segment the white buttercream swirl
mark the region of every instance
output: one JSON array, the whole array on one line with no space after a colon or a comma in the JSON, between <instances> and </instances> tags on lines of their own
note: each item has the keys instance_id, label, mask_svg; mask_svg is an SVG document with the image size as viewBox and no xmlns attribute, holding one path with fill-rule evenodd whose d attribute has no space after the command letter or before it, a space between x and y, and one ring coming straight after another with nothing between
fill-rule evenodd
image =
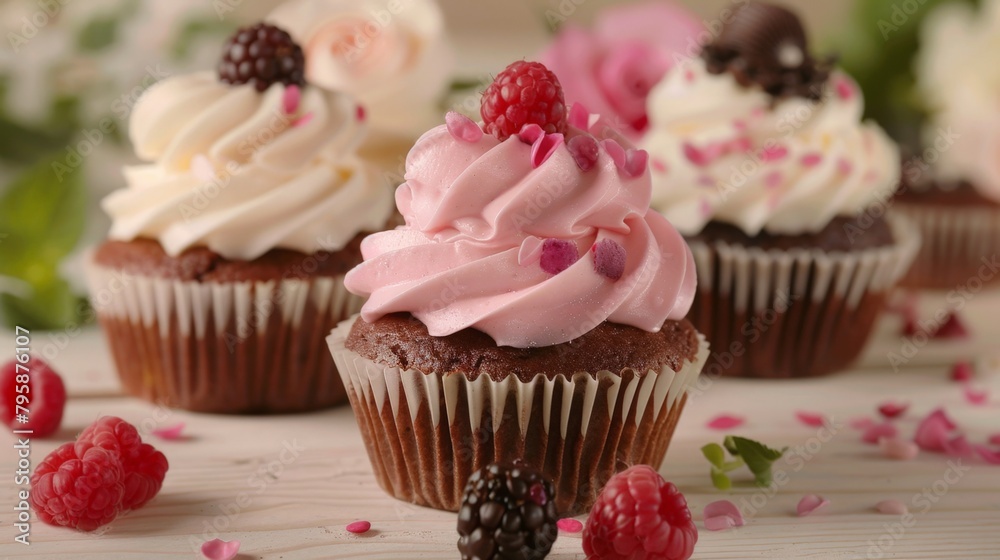
<instances>
[{"instance_id":1,"label":"white buttercream swirl","mask_svg":"<svg viewBox=\"0 0 1000 560\"><path fill-rule=\"evenodd\" d=\"M797 97L775 101L761 89L741 87L730 73L709 74L700 59L673 68L649 95L650 130L641 145L650 153L653 183L653 207L663 212L675 227L685 235L697 234L710 220L731 223L752 236L763 230L776 234L799 234L819 231L838 215L854 215L895 190L900 171L897 147L877 125L862 122L863 101L859 87L846 75L835 71L819 102Z\"/></svg>"},{"instance_id":2,"label":"white buttercream swirl","mask_svg":"<svg viewBox=\"0 0 1000 560\"><path fill-rule=\"evenodd\" d=\"M137 103L130 124L130 136L138 156L153 163L125 168L127 187L110 194L102 203L112 220L111 239L155 238L172 257L193 246L204 245L228 259L253 259L276 247L306 252L338 250L361 231L383 229L392 208L391 190L380 174L353 154L363 131L353 99L306 85L298 95L277 83L261 94L250 85L234 86L221 83L213 73L205 72L170 78L151 88Z\"/></svg>"}]
</instances>

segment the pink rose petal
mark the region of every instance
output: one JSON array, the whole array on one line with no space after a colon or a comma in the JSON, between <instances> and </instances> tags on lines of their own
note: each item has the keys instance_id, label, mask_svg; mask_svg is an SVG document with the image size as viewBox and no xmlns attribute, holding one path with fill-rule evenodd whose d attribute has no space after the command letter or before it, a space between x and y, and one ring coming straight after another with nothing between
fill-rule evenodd
<instances>
[{"instance_id":1,"label":"pink rose petal","mask_svg":"<svg viewBox=\"0 0 1000 560\"><path fill-rule=\"evenodd\" d=\"M456 112L451 111L446 114L446 127L449 133L456 139L471 143L479 141L484 135L483 131L479 125L466 116Z\"/></svg>"},{"instance_id":2,"label":"pink rose petal","mask_svg":"<svg viewBox=\"0 0 1000 560\"><path fill-rule=\"evenodd\" d=\"M975 452L973 447L964 435L959 434L945 441L943 445L945 453L951 457L962 458L968 458L973 456Z\"/></svg>"},{"instance_id":3,"label":"pink rose petal","mask_svg":"<svg viewBox=\"0 0 1000 560\"><path fill-rule=\"evenodd\" d=\"M203 556L209 560L231 560L236 557L240 547L240 541L236 540L230 541L223 541L219 539L213 539L202 544L201 549Z\"/></svg>"},{"instance_id":4,"label":"pink rose petal","mask_svg":"<svg viewBox=\"0 0 1000 560\"><path fill-rule=\"evenodd\" d=\"M370 530L372 524L368 521L360 520L361 521L356 521L349 524L345 527L345 530L351 533L358 534L362 534Z\"/></svg>"},{"instance_id":5,"label":"pink rose petal","mask_svg":"<svg viewBox=\"0 0 1000 560\"><path fill-rule=\"evenodd\" d=\"M943 409L938 408L930 413L921 421L916 430L914 438L915 443L923 450L934 452L945 452L945 447L948 442L948 437L957 427L951 419L947 417Z\"/></svg>"},{"instance_id":6,"label":"pink rose petal","mask_svg":"<svg viewBox=\"0 0 1000 560\"><path fill-rule=\"evenodd\" d=\"M795 414L797 419L804 424L811 427L820 427L824 425L826 421L823 415L815 412L803 411L796 411Z\"/></svg>"},{"instance_id":7,"label":"pink rose petal","mask_svg":"<svg viewBox=\"0 0 1000 560\"><path fill-rule=\"evenodd\" d=\"M971 363L966 361L961 361L954 364L950 373L950 379L953 381L962 382L966 382L972 379L974 375L974 371Z\"/></svg>"},{"instance_id":8,"label":"pink rose petal","mask_svg":"<svg viewBox=\"0 0 1000 560\"><path fill-rule=\"evenodd\" d=\"M523 126L521 130L518 134L518 138L523 142L532 146L537 140L545 135L544 131L538 124L530 123Z\"/></svg>"},{"instance_id":9,"label":"pink rose petal","mask_svg":"<svg viewBox=\"0 0 1000 560\"><path fill-rule=\"evenodd\" d=\"M185 426L183 422L166 427L152 430L152 434L164 440L177 440L182 438L182 432Z\"/></svg>"},{"instance_id":10,"label":"pink rose petal","mask_svg":"<svg viewBox=\"0 0 1000 560\"><path fill-rule=\"evenodd\" d=\"M992 465L1000 465L1000 451L991 450L987 447L982 445L973 446L974 450L983 460Z\"/></svg>"},{"instance_id":11,"label":"pink rose petal","mask_svg":"<svg viewBox=\"0 0 1000 560\"><path fill-rule=\"evenodd\" d=\"M894 401L886 401L878 406L878 410L881 415L886 418L895 418L900 416L906 412L909 407L909 403Z\"/></svg>"},{"instance_id":12,"label":"pink rose petal","mask_svg":"<svg viewBox=\"0 0 1000 560\"><path fill-rule=\"evenodd\" d=\"M192 173L199 181L207 183L212 182L217 178L214 167L209 159L204 154L197 154L192 157L190 165Z\"/></svg>"},{"instance_id":13,"label":"pink rose petal","mask_svg":"<svg viewBox=\"0 0 1000 560\"><path fill-rule=\"evenodd\" d=\"M989 399L989 390L982 388L976 388L970 385L966 385L963 392L966 400L969 403L976 406L981 406L987 404Z\"/></svg>"},{"instance_id":14,"label":"pink rose petal","mask_svg":"<svg viewBox=\"0 0 1000 560\"><path fill-rule=\"evenodd\" d=\"M543 241L535 236L528 236L523 240L518 253L518 263L523 267L538 261L542 253Z\"/></svg>"},{"instance_id":15,"label":"pink rose petal","mask_svg":"<svg viewBox=\"0 0 1000 560\"><path fill-rule=\"evenodd\" d=\"M621 169L625 165L627 158L626 151L613 139L608 139L602 140L601 145L605 150L614 162L617 168Z\"/></svg>"},{"instance_id":16,"label":"pink rose petal","mask_svg":"<svg viewBox=\"0 0 1000 560\"><path fill-rule=\"evenodd\" d=\"M570 518L564 518L557 521L557 527L562 531L568 533L580 533L583 529L583 523L576 519Z\"/></svg>"},{"instance_id":17,"label":"pink rose petal","mask_svg":"<svg viewBox=\"0 0 1000 560\"><path fill-rule=\"evenodd\" d=\"M539 168L556 150L560 146L564 143L564 138L563 134L555 133L557 134L545 134L537 139L532 146L531 153L531 163L533 168Z\"/></svg>"},{"instance_id":18,"label":"pink rose petal","mask_svg":"<svg viewBox=\"0 0 1000 560\"><path fill-rule=\"evenodd\" d=\"M871 426L875 425L875 421L871 418L866 416L856 417L848 421L848 425L852 428L858 430L864 430L871 427Z\"/></svg>"},{"instance_id":19,"label":"pink rose petal","mask_svg":"<svg viewBox=\"0 0 1000 560\"><path fill-rule=\"evenodd\" d=\"M997 433L992 435L988 437L988 442L992 445L1000 446L1000 433Z\"/></svg>"},{"instance_id":20,"label":"pink rose petal","mask_svg":"<svg viewBox=\"0 0 1000 560\"><path fill-rule=\"evenodd\" d=\"M937 330L933 333L932 338L937 339L963 339L969 337L969 333L963 322L956 313L952 312L947 317L944 323L939 326Z\"/></svg>"},{"instance_id":21,"label":"pink rose petal","mask_svg":"<svg viewBox=\"0 0 1000 560\"><path fill-rule=\"evenodd\" d=\"M573 103L568 116L568 123L569 125L582 130L588 130L590 113L583 105L577 102L578 103Z\"/></svg>"},{"instance_id":22,"label":"pink rose petal","mask_svg":"<svg viewBox=\"0 0 1000 560\"><path fill-rule=\"evenodd\" d=\"M863 442L870 444L877 444L880 438L893 438L897 436L899 430L892 423L884 422L883 423L875 424L865 429L861 438Z\"/></svg>"},{"instance_id":23,"label":"pink rose petal","mask_svg":"<svg viewBox=\"0 0 1000 560\"><path fill-rule=\"evenodd\" d=\"M726 414L722 414L711 419L707 424L707 428L718 430L728 430L743 425L745 422L745 418L738 416Z\"/></svg>"},{"instance_id":24,"label":"pink rose petal","mask_svg":"<svg viewBox=\"0 0 1000 560\"><path fill-rule=\"evenodd\" d=\"M551 238L543 240L540 262L540 267L547 273L555 275L560 273L574 264L579 258L578 250L576 244L570 241Z\"/></svg>"},{"instance_id":25,"label":"pink rose petal","mask_svg":"<svg viewBox=\"0 0 1000 560\"><path fill-rule=\"evenodd\" d=\"M908 513L908 508L902 501L894 499L879 501L875 506L875 508L879 513L891 515L904 515Z\"/></svg>"},{"instance_id":26,"label":"pink rose petal","mask_svg":"<svg viewBox=\"0 0 1000 560\"><path fill-rule=\"evenodd\" d=\"M291 115L296 113L299 107L301 98L301 90L297 85L293 84L286 87L283 93L282 100L282 108L285 114Z\"/></svg>"},{"instance_id":27,"label":"pink rose petal","mask_svg":"<svg viewBox=\"0 0 1000 560\"><path fill-rule=\"evenodd\" d=\"M622 168L626 175L630 177L640 177L645 173L648 167L648 154L645 150L639 149L630 149L626 151L626 160Z\"/></svg>"},{"instance_id":28,"label":"pink rose petal","mask_svg":"<svg viewBox=\"0 0 1000 560\"><path fill-rule=\"evenodd\" d=\"M912 460L919 454L919 448L915 443L897 438L881 437L878 442L884 456L891 459L900 460Z\"/></svg>"},{"instance_id":29,"label":"pink rose petal","mask_svg":"<svg viewBox=\"0 0 1000 560\"><path fill-rule=\"evenodd\" d=\"M623 246L611 239L604 239L592 246L592 251L594 254L594 266L597 273L611 280L616 281L620 279L624 273L626 262L626 252Z\"/></svg>"},{"instance_id":30,"label":"pink rose petal","mask_svg":"<svg viewBox=\"0 0 1000 560\"><path fill-rule=\"evenodd\" d=\"M730 528L744 525L745 521L740 511L736 505L727 500L719 500L706 505L703 511L704 522L706 529L713 531L724 530Z\"/></svg>"},{"instance_id":31,"label":"pink rose petal","mask_svg":"<svg viewBox=\"0 0 1000 560\"><path fill-rule=\"evenodd\" d=\"M586 172L593 168L599 160L599 147L597 142L591 135L579 135L571 138L566 144L567 149L581 171Z\"/></svg>"},{"instance_id":32,"label":"pink rose petal","mask_svg":"<svg viewBox=\"0 0 1000 560\"><path fill-rule=\"evenodd\" d=\"M314 117L314 113L310 111L292 122L292 127L301 127L306 125L312 121Z\"/></svg>"},{"instance_id":33,"label":"pink rose petal","mask_svg":"<svg viewBox=\"0 0 1000 560\"><path fill-rule=\"evenodd\" d=\"M804 496L799 502L797 506L797 514L800 516L807 516L829 504L829 501L824 499L820 496L812 494Z\"/></svg>"}]
</instances>

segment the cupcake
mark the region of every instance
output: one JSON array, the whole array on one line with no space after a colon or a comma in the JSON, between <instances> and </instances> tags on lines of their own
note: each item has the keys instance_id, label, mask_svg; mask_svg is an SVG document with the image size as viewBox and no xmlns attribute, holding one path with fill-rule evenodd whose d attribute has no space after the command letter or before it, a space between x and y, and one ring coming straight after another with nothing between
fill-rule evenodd
<instances>
[{"instance_id":1,"label":"cupcake","mask_svg":"<svg viewBox=\"0 0 1000 560\"><path fill-rule=\"evenodd\" d=\"M891 288L910 265L920 237L907 221L887 213L885 202L896 189L900 171L898 149L878 126L862 122L863 99L853 80L808 53L805 31L795 14L773 5L751 3L737 11L715 40L705 45L700 57L672 69L649 95L650 128L641 145L650 153L654 208L662 212L690 242L700 280L690 319L707 336L717 355L705 372L747 377L801 377L827 374L847 366L860 352Z\"/></svg>"},{"instance_id":2,"label":"cupcake","mask_svg":"<svg viewBox=\"0 0 1000 560\"><path fill-rule=\"evenodd\" d=\"M961 4L943 6L929 14L922 32L922 47L917 59L918 85L932 113L925 135L926 148L921 159L910 162L903 168L908 189L897 197L896 208L914 221L920 229L924 242L913 266L902 282L907 288L953 290L972 281L987 284L1000 281L995 262L1000 254L1000 71L995 64L980 64L982 53L996 52L1000 45L1000 1L984 2L981 15L974 8Z\"/></svg>"},{"instance_id":3,"label":"cupcake","mask_svg":"<svg viewBox=\"0 0 1000 560\"><path fill-rule=\"evenodd\" d=\"M396 203L406 224L365 238L361 246L364 262L347 274L346 286L352 293L369 298L359 317L339 324L328 340L353 406L377 480L389 494L412 503L457 511L467 476L489 463L522 460L554 481L559 512L570 515L590 508L600 488L615 472L637 463L659 466L685 403L686 393L707 357L707 344L685 318L695 292L694 263L684 240L661 215L649 210L650 185L645 153L634 148L596 116L576 107L567 114L557 78L538 62L515 62L484 92L481 125L455 112L422 136L407 155L406 180L396 191Z\"/></svg>"},{"instance_id":4,"label":"cupcake","mask_svg":"<svg viewBox=\"0 0 1000 560\"><path fill-rule=\"evenodd\" d=\"M125 168L126 187L107 196L102 205L113 221L108 240L97 248L87 267L92 299L124 388L130 394L171 407L208 412L243 413L295 412L327 407L345 401L345 392L322 340L331 327L360 309L362 301L343 289L343 275L361 260L359 245L364 233L383 229L391 212L391 191L379 174L353 154L364 128L354 100L310 86L303 79L303 53L284 30L262 24L239 30L227 45L218 71L170 77L145 92L131 114L129 135L138 156L147 163Z\"/></svg>"}]
</instances>

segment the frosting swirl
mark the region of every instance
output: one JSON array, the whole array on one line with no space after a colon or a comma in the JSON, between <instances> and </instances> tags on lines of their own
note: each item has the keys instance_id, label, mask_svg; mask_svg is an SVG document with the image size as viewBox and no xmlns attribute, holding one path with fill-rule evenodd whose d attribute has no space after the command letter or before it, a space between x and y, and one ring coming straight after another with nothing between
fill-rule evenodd
<instances>
[{"instance_id":1,"label":"frosting swirl","mask_svg":"<svg viewBox=\"0 0 1000 560\"><path fill-rule=\"evenodd\" d=\"M348 273L345 284L351 292L370 297L361 314L369 323L388 313L409 312L423 322L432 336L444 336L471 326L488 334L501 346L526 347L547 346L570 341L607 320L656 332L666 320L684 318L695 293L695 270L692 256L683 239L662 216L649 210L650 183L643 152L630 149L621 137L598 144L588 133L571 126L565 143L561 134L541 135L529 145L514 135L501 143L468 120L469 128L439 126L422 135L407 157L405 181L396 191L396 203L407 224L396 229L371 235L361 244L365 262Z\"/></svg>"},{"instance_id":2,"label":"frosting swirl","mask_svg":"<svg viewBox=\"0 0 1000 560\"><path fill-rule=\"evenodd\" d=\"M379 174L352 154L362 132L354 102L348 97L309 87L302 89L275 84L260 94L250 84L235 87L221 83L211 71L169 78L150 89L137 103L130 124L130 137L140 158L154 163L124 168L127 186L105 198L102 205L113 220L110 237L127 241L141 236L157 239L172 257L193 246L204 245L228 259L254 259L275 247L307 252L339 250L360 231L382 229L392 209L388 188Z\"/></svg>"}]
</instances>

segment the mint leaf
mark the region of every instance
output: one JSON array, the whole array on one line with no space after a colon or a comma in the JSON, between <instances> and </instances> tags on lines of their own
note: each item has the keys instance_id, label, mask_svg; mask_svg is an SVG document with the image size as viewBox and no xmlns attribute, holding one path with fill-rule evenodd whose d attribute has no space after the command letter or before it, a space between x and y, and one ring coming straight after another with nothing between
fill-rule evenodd
<instances>
[{"instance_id":1,"label":"mint leaf","mask_svg":"<svg viewBox=\"0 0 1000 560\"><path fill-rule=\"evenodd\" d=\"M720 490L728 490L732 487L732 482L725 472L724 472L714 467L711 470L711 477L713 485Z\"/></svg>"},{"instance_id":2,"label":"mint leaf","mask_svg":"<svg viewBox=\"0 0 1000 560\"><path fill-rule=\"evenodd\" d=\"M722 469L725 462L725 453L722 447L715 443L711 443L702 447L701 450L706 459L716 468Z\"/></svg>"},{"instance_id":3,"label":"mint leaf","mask_svg":"<svg viewBox=\"0 0 1000 560\"><path fill-rule=\"evenodd\" d=\"M733 440L735 436L726 436L723 444L725 448L731 455L735 456L739 456L739 451L736 446Z\"/></svg>"},{"instance_id":4,"label":"mint leaf","mask_svg":"<svg viewBox=\"0 0 1000 560\"><path fill-rule=\"evenodd\" d=\"M770 486L772 479L771 465L782 456L785 450L776 450L753 440L736 436L728 436L726 442L732 444L755 477L756 485L761 486Z\"/></svg>"}]
</instances>

